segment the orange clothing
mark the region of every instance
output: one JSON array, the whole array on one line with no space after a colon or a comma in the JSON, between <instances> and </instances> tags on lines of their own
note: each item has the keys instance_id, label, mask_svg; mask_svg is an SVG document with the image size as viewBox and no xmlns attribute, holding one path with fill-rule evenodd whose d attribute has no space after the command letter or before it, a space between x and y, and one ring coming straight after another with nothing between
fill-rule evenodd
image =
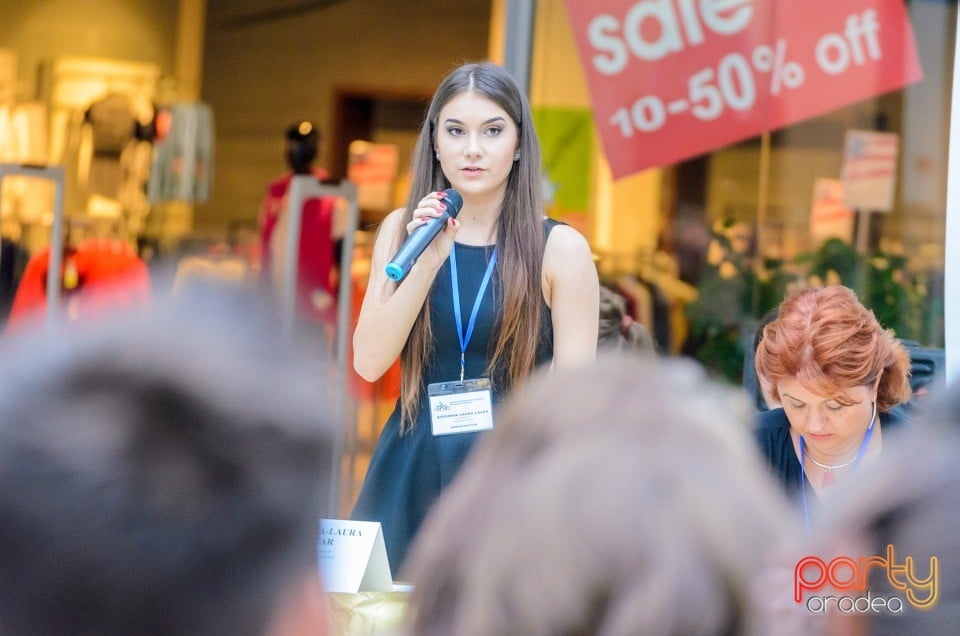
<instances>
[{"instance_id":1,"label":"orange clothing","mask_svg":"<svg viewBox=\"0 0 960 636\"><path fill-rule=\"evenodd\" d=\"M104 239L87 239L74 249L69 249L64 252L61 277L61 304L66 322L82 322L116 316L120 312L148 307L151 301L151 289L148 269L145 264L129 246L123 242ZM6 328L6 333L20 333L44 326L43 315L47 306L46 288L51 248L44 248L31 257L19 284Z\"/></svg>"}]
</instances>

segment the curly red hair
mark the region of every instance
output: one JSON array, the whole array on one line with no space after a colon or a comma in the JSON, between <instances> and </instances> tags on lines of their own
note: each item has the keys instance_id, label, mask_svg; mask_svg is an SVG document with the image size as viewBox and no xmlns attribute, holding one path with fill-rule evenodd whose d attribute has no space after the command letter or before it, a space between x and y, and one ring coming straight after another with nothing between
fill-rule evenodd
<instances>
[{"instance_id":1,"label":"curly red hair","mask_svg":"<svg viewBox=\"0 0 960 636\"><path fill-rule=\"evenodd\" d=\"M910 364L908 353L891 330L884 330L871 311L862 305L853 291L845 286L835 286L802 289L789 295L779 306L777 319L766 326L755 355L756 371L772 382L774 398L780 399L778 386L783 382L795 379L812 392L846 401L846 390L856 386L872 386L878 382L877 409L883 412L900 403L909 400L911 394L909 382Z\"/></svg>"}]
</instances>

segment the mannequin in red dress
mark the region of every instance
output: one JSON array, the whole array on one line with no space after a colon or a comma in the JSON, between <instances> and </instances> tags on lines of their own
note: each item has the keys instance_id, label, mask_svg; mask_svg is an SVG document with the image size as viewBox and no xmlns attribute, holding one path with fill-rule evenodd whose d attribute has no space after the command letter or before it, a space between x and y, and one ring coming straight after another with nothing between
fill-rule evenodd
<instances>
[{"instance_id":1,"label":"mannequin in red dress","mask_svg":"<svg viewBox=\"0 0 960 636\"><path fill-rule=\"evenodd\" d=\"M331 325L335 322L338 254L346 217L346 202L336 196L307 199L302 206L301 233L299 244L297 306L302 316ZM314 175L319 181L327 178L326 170L312 166L318 153L320 133L310 122L304 121L287 127L285 157L290 171L269 185L261 210L259 223L262 255L261 268L265 278L278 288L283 269L287 202L287 196L292 175Z\"/></svg>"}]
</instances>

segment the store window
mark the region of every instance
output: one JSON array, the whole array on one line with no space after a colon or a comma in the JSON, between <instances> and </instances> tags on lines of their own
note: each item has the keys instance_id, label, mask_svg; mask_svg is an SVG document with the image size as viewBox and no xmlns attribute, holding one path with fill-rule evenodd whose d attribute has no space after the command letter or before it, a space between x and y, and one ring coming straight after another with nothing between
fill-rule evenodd
<instances>
[{"instance_id":1,"label":"store window","mask_svg":"<svg viewBox=\"0 0 960 636\"><path fill-rule=\"evenodd\" d=\"M648 324L663 352L689 355L720 376L741 383L759 321L794 287L838 283L852 287L883 324L919 347L941 352L944 345L944 247L949 119L957 2L914 0L903 3L834 3L807 24L791 14L827 4L819 1L794 5L746 0L719 4L699 3L699 13L680 10L693 3L649 2L587 4L544 0L538 4L530 93L543 145L554 214L582 228L594 249L603 282L629 299L634 318ZM589 157L574 169L563 153Z\"/></svg>"}]
</instances>

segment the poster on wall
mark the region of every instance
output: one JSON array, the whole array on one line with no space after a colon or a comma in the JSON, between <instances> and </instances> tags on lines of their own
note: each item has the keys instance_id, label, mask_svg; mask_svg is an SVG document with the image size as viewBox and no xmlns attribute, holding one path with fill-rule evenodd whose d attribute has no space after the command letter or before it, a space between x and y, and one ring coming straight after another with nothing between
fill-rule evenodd
<instances>
[{"instance_id":1,"label":"poster on wall","mask_svg":"<svg viewBox=\"0 0 960 636\"><path fill-rule=\"evenodd\" d=\"M585 234L589 233L590 200L593 175L591 158L595 151L594 131L591 112L587 109L550 107L538 107L533 109L533 117L540 141L545 175L544 191L549 216L565 222Z\"/></svg>"},{"instance_id":2,"label":"poster on wall","mask_svg":"<svg viewBox=\"0 0 960 636\"><path fill-rule=\"evenodd\" d=\"M567 12L589 88L595 123L615 179L652 167L671 164L919 81L923 77L914 37L903 1L897 0L811 0L784 2L769 0L565 0Z\"/></svg>"},{"instance_id":3,"label":"poster on wall","mask_svg":"<svg viewBox=\"0 0 960 636\"><path fill-rule=\"evenodd\" d=\"M895 189L899 136L895 134L860 130L847 130L845 138L845 146L842 170L843 198L846 205L855 209L882 212L888 212L892 210Z\"/></svg>"},{"instance_id":4,"label":"poster on wall","mask_svg":"<svg viewBox=\"0 0 960 636\"><path fill-rule=\"evenodd\" d=\"M376 143L360 140L354 140L349 144L348 179L357 185L358 205L363 209L386 213L394 208L394 188L397 176L399 163L399 148L396 144Z\"/></svg>"},{"instance_id":5,"label":"poster on wall","mask_svg":"<svg viewBox=\"0 0 960 636\"><path fill-rule=\"evenodd\" d=\"M854 211L844 203L844 185L842 181L837 179L819 178L814 181L810 223L811 244L815 246L830 238L839 238L849 243L853 242Z\"/></svg>"}]
</instances>

